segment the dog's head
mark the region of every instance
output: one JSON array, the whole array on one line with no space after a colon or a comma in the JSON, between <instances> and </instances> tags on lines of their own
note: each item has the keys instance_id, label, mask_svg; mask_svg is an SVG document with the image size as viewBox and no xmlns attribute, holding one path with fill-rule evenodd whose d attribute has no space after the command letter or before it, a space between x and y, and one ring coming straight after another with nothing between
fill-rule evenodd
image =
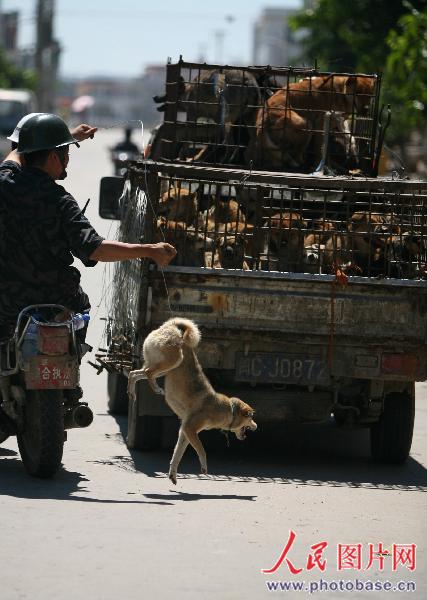
<instances>
[{"instance_id":1,"label":"dog's head","mask_svg":"<svg viewBox=\"0 0 427 600\"><path fill-rule=\"evenodd\" d=\"M273 252L277 252L284 247L299 248L300 244L304 244L304 232L307 227L307 223L298 212L290 213L286 212L282 214L276 214L266 220L266 225L269 229L270 238L269 243L270 248Z\"/></svg>"},{"instance_id":2,"label":"dog's head","mask_svg":"<svg viewBox=\"0 0 427 600\"><path fill-rule=\"evenodd\" d=\"M360 114L368 114L374 98L375 93L376 79L375 77L350 76L346 78L344 89L346 95L354 99L354 103L357 111Z\"/></svg>"},{"instance_id":3,"label":"dog's head","mask_svg":"<svg viewBox=\"0 0 427 600\"><path fill-rule=\"evenodd\" d=\"M245 253L244 238L242 234L231 234L226 236L222 235L217 240L217 244L222 268L229 269L242 268Z\"/></svg>"},{"instance_id":4,"label":"dog's head","mask_svg":"<svg viewBox=\"0 0 427 600\"><path fill-rule=\"evenodd\" d=\"M353 75L345 76L335 76L327 76L318 88L332 92L335 97L331 107L346 113L352 113L355 109L358 114L367 114L371 107L375 94L376 78L367 76L357 76Z\"/></svg>"},{"instance_id":5,"label":"dog's head","mask_svg":"<svg viewBox=\"0 0 427 600\"><path fill-rule=\"evenodd\" d=\"M238 440L245 440L247 430L255 431L257 429L257 425L253 419L255 410L240 399L234 397L230 399L232 401L234 409L234 414L233 425L232 430L235 434Z\"/></svg>"},{"instance_id":6,"label":"dog's head","mask_svg":"<svg viewBox=\"0 0 427 600\"><path fill-rule=\"evenodd\" d=\"M412 260L420 255L422 251L422 241L421 236L410 232L406 232L402 234L392 236L389 242L393 249L393 253L396 259L401 260Z\"/></svg>"},{"instance_id":7,"label":"dog's head","mask_svg":"<svg viewBox=\"0 0 427 600\"><path fill-rule=\"evenodd\" d=\"M183 221L190 225L193 221L197 211L197 191L193 189L193 191L175 186L163 193L159 201L158 210L159 215L163 215L172 221Z\"/></svg>"},{"instance_id":8,"label":"dog's head","mask_svg":"<svg viewBox=\"0 0 427 600\"><path fill-rule=\"evenodd\" d=\"M399 224L395 222L393 215L389 214L362 212L355 212L351 217L347 228L351 235L351 246L358 252L360 256L366 258L370 257L374 260L379 260L385 248L395 236L400 236L401 230Z\"/></svg>"}]
</instances>

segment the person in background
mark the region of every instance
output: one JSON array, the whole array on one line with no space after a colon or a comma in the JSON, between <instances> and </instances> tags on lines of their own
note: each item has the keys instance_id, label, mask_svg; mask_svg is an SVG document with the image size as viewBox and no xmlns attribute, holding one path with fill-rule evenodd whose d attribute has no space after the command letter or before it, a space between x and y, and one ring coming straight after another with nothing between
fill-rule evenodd
<instances>
[{"instance_id":1,"label":"person in background","mask_svg":"<svg viewBox=\"0 0 427 600\"><path fill-rule=\"evenodd\" d=\"M131 139L132 133L132 129L127 127L124 131L125 135L125 139L119 142L112 148L113 152L125 152L133 154L139 154L140 151L137 145L133 143Z\"/></svg>"}]
</instances>

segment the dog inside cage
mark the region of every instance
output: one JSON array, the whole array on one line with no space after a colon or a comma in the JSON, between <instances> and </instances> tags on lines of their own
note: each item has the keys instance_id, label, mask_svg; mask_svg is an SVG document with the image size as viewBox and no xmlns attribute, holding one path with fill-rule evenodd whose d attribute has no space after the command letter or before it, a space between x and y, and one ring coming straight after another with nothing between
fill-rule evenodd
<instances>
[{"instance_id":1,"label":"dog inside cage","mask_svg":"<svg viewBox=\"0 0 427 600\"><path fill-rule=\"evenodd\" d=\"M426 198L422 194L389 192L378 186L375 190L353 188L342 183L339 189L332 187L317 189L299 185L276 186L253 183L240 184L192 177L187 179L163 175L159 202L154 224L154 241L168 241L177 248L177 255L172 264L213 269L241 269L245 271L318 274L334 274L339 270L348 275L365 277L417 279L425 277L427 241L426 222Z\"/></svg>"},{"instance_id":2,"label":"dog inside cage","mask_svg":"<svg viewBox=\"0 0 427 600\"><path fill-rule=\"evenodd\" d=\"M378 117L379 77L375 75L318 72L314 68L230 67L218 67L181 62L168 66L166 95L156 98L164 112L164 123L160 128L155 159L203 164L230 166L268 171L281 171L306 173L326 171L333 174L372 174L376 148Z\"/></svg>"}]
</instances>

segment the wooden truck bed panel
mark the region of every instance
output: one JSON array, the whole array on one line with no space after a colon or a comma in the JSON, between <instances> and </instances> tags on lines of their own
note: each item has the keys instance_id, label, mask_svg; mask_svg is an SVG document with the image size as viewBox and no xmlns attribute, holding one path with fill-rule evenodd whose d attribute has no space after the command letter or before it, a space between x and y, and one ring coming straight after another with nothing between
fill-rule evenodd
<instances>
[{"instance_id":1,"label":"wooden truck bed panel","mask_svg":"<svg viewBox=\"0 0 427 600\"><path fill-rule=\"evenodd\" d=\"M303 335L329 336L333 324L335 336L353 337L355 341L361 339L368 343L377 340L398 339L413 343L422 344L426 342L427 287L420 281L418 286L374 285L367 283L353 283L350 277L348 285L341 286L334 280L297 280L278 278L236 276L210 272L196 273L175 272L171 270L165 273L168 289L168 297L165 293L163 277L152 277L152 294L157 300L150 305L152 323L161 323L173 314L195 319L201 326L249 330L262 330Z\"/></svg>"}]
</instances>

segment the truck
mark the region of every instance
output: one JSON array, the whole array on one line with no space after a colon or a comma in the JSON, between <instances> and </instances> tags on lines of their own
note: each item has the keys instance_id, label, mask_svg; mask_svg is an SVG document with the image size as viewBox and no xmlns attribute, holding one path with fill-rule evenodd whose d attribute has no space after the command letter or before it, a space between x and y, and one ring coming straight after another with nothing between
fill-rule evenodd
<instances>
[{"instance_id":1,"label":"truck","mask_svg":"<svg viewBox=\"0 0 427 600\"><path fill-rule=\"evenodd\" d=\"M148 333L175 315L195 320L203 333L197 356L216 390L239 396L254 407L258 424L273 423L279 428L285 423L320 423L331 420L340 428L369 428L373 460L402 464L410 454L415 414L415 382L427 380L427 183L398 176L378 177L378 164L387 123L379 106L380 78L357 74L321 73L314 69L239 67L179 62L167 66L164 118L148 158L130 165L124 182L110 177L101 180L100 217L120 219L118 239L130 242L169 241L179 253L169 266L161 270L143 260L117 264L106 328L107 346L98 356L100 368L107 368L110 412L128 411L127 447L148 451L165 445L174 418L165 403L140 381L136 401L127 402L126 375L143 363L142 346ZM301 161L285 136L272 154L273 128L264 135L271 119L279 117L290 136L296 123L306 123L298 133L306 137L305 155ZM344 79L350 87L341 91Z\"/></svg>"},{"instance_id":2,"label":"truck","mask_svg":"<svg viewBox=\"0 0 427 600\"><path fill-rule=\"evenodd\" d=\"M0 89L0 160L3 160L9 152L11 144L7 137L11 135L16 125L23 116L36 110L36 99L33 91L22 89Z\"/></svg>"}]
</instances>

